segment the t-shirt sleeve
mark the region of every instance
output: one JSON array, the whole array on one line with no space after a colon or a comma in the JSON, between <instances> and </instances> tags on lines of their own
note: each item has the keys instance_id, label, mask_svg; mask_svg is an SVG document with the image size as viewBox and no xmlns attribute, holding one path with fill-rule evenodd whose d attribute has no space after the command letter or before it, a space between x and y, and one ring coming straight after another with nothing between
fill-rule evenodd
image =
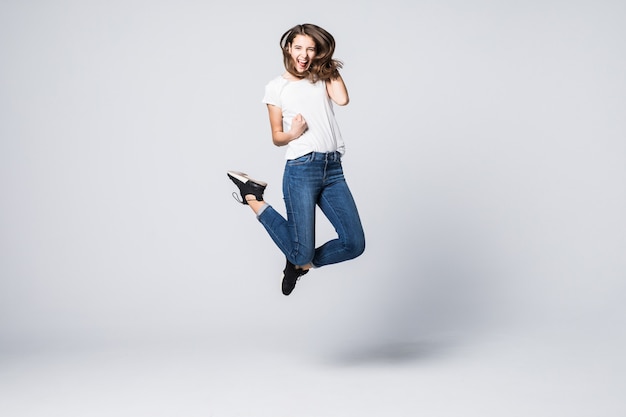
<instances>
[{"instance_id":1,"label":"t-shirt sleeve","mask_svg":"<svg viewBox=\"0 0 626 417\"><path fill-rule=\"evenodd\" d=\"M269 104L280 107L280 84L275 80L271 80L265 87L265 93L262 102L266 104Z\"/></svg>"}]
</instances>

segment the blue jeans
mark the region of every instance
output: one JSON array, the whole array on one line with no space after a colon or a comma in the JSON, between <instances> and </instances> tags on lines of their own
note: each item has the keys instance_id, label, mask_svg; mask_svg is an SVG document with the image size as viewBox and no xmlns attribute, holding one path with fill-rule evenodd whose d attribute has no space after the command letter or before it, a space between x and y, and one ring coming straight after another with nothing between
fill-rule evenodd
<instances>
[{"instance_id":1,"label":"blue jeans","mask_svg":"<svg viewBox=\"0 0 626 417\"><path fill-rule=\"evenodd\" d=\"M358 211L343 174L341 156L338 152L324 153L314 152L293 160L287 160L283 178L283 192L287 215L287 220L271 206L267 206L257 217L274 241L289 261L295 265L303 266L310 263L315 267L337 263L355 258L362 254L365 248L365 238ZM319 247L315 248L315 222L316 204L337 231L337 238L329 241Z\"/></svg>"}]
</instances>

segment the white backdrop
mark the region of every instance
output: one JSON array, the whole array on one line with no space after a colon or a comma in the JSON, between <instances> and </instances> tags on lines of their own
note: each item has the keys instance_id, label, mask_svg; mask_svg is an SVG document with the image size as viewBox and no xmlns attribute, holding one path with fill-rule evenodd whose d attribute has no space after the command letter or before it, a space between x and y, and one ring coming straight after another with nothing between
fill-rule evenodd
<instances>
[{"instance_id":1,"label":"white backdrop","mask_svg":"<svg viewBox=\"0 0 626 417\"><path fill-rule=\"evenodd\" d=\"M286 2L115 1L85 2L65 1L2 2L0 10L0 348L5 351L148 341L208 341L228 344L301 343L354 349L386 341L451 343L476 334L542 325L556 329L586 323L589 328L624 325L626 168L626 97L625 4L617 1L434 1L295 4ZM365 255L352 262L310 272L287 299L278 290L284 259L248 209L237 205L229 195L235 189L225 176L226 169L243 170L270 183L265 198L282 210L280 183L284 149L272 146L266 110L261 100L265 83L283 71L278 39L287 28L306 21L319 24L335 35L352 103L336 110L347 145L344 168L362 215L368 241ZM320 222L320 239L331 235L327 224Z\"/></svg>"}]
</instances>

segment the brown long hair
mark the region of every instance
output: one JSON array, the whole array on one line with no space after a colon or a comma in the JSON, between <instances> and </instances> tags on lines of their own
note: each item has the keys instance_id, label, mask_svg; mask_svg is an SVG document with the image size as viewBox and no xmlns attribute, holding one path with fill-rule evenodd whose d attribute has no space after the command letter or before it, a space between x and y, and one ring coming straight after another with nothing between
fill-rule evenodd
<instances>
[{"instance_id":1,"label":"brown long hair","mask_svg":"<svg viewBox=\"0 0 626 417\"><path fill-rule=\"evenodd\" d=\"M320 80L327 81L339 76L338 70L344 66L342 62L333 58L335 47L335 41L333 36L328 32L322 28L316 25L307 23L295 26L284 33L280 39L280 45L283 53L284 65L287 71L292 75L298 78L306 78L313 82ZM316 46L316 54L311 63L308 70L303 73L299 73L296 69L292 58L289 53L289 48L297 35L304 35L312 38Z\"/></svg>"}]
</instances>

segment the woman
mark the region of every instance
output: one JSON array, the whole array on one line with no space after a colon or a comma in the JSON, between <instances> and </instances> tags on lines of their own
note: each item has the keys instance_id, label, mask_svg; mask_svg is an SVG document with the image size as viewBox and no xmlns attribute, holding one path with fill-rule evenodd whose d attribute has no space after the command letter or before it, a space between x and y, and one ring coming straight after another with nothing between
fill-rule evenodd
<instances>
[{"instance_id":1,"label":"woman","mask_svg":"<svg viewBox=\"0 0 626 417\"><path fill-rule=\"evenodd\" d=\"M277 146L286 146L286 161L283 178L283 192L287 215L287 220L262 199L267 184L240 172L229 171L228 176L239 188L242 204L249 205L287 259L282 282L283 294L288 295L292 292L299 277L307 273L309 269L350 260L362 254L365 248L364 234L357 208L344 177L341 161L345 148L333 110L333 103L342 106L349 103L348 92L339 71L343 64L333 58L335 43L333 36L325 30L313 24L296 25L284 33L280 40L286 72L267 84L263 101L268 109L273 142ZM317 205L334 227L338 237L315 248L315 217Z\"/></svg>"}]
</instances>

